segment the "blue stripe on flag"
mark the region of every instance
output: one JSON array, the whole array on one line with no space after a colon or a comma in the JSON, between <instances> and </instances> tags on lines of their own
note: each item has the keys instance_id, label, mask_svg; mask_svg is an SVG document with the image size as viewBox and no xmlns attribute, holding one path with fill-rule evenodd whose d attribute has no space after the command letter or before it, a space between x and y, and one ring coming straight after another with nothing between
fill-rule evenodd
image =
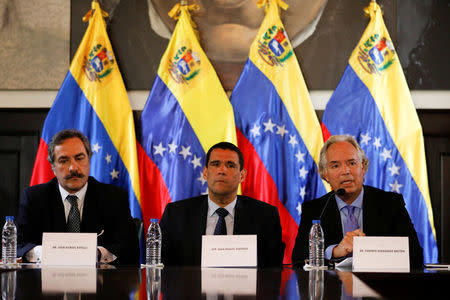
<instances>
[{"instance_id":1,"label":"blue stripe on flag","mask_svg":"<svg viewBox=\"0 0 450 300\"><path fill-rule=\"evenodd\" d=\"M348 65L337 88L327 105L323 118L323 122L332 135L341 134L349 134L354 136L369 158L370 163L368 171L365 176L365 184L373 186L388 191L394 191L403 195L407 209L418 235L419 240L424 250L424 261L431 261L432 257L437 255L430 252L435 242L433 238L432 230L428 220L427 208L423 197L418 187L394 143L375 102L370 92L352 68Z\"/></svg>"},{"instance_id":2,"label":"blue stripe on flag","mask_svg":"<svg viewBox=\"0 0 450 300\"><path fill-rule=\"evenodd\" d=\"M317 166L305 145L280 97L272 83L251 61L247 60L243 73L235 87L231 99L235 114L236 126L252 144L272 178L277 186L279 198L298 225L300 221L300 208L298 204L322 196L326 191L318 173Z\"/></svg>"},{"instance_id":3,"label":"blue stripe on flag","mask_svg":"<svg viewBox=\"0 0 450 300\"><path fill-rule=\"evenodd\" d=\"M94 177L101 182L115 185L123 188L127 190L130 201L130 208L132 216L138 218L142 218L141 213L140 206L133 190L129 174L117 150L111 140L103 124L75 80L69 71L47 116L44 126L44 130L42 134L44 141L48 144L53 136L55 134L61 130L74 128L80 131L89 138L93 154L90 163L90 175Z\"/></svg>"},{"instance_id":4,"label":"blue stripe on flag","mask_svg":"<svg viewBox=\"0 0 450 300\"><path fill-rule=\"evenodd\" d=\"M170 194L171 201L183 199L206 192L207 187L206 183L203 179L203 167L205 163L205 153L195 133L175 97L167 87L165 83L157 76L141 116L141 144L147 154L160 170ZM192 185L186 185L185 182L196 182Z\"/></svg>"}]
</instances>

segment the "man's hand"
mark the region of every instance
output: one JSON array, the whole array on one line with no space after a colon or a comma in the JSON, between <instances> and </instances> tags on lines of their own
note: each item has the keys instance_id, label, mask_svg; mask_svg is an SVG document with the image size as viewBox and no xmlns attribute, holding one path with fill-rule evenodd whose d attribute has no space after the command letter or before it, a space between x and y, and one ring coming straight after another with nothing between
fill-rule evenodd
<instances>
[{"instance_id":1,"label":"man's hand","mask_svg":"<svg viewBox=\"0 0 450 300\"><path fill-rule=\"evenodd\" d=\"M97 248L97 262L100 262L101 260L102 254L99 248Z\"/></svg>"},{"instance_id":2,"label":"man's hand","mask_svg":"<svg viewBox=\"0 0 450 300\"><path fill-rule=\"evenodd\" d=\"M332 255L332 257L343 257L353 252L353 237L358 236L365 236L361 229L357 229L353 231L351 231L346 233L344 237L341 241L337 246L333 248Z\"/></svg>"}]
</instances>

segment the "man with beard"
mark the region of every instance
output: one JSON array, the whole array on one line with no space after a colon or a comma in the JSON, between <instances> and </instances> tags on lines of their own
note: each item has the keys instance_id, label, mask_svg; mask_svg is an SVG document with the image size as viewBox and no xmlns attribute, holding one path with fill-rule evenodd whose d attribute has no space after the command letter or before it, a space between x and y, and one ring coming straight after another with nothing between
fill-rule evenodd
<instances>
[{"instance_id":1,"label":"man with beard","mask_svg":"<svg viewBox=\"0 0 450 300\"><path fill-rule=\"evenodd\" d=\"M61 131L54 135L48 146L48 160L56 177L46 183L29 187L25 189L21 197L17 221L18 225L18 257L22 256L23 260L34 262L40 260L42 239L42 232L94 232L98 234L97 253L99 262L119 264L137 264L139 260L139 254L138 241L134 224L131 217L126 191L116 186L101 183L89 175L92 152L89 142L83 134L75 129Z\"/></svg>"}]
</instances>

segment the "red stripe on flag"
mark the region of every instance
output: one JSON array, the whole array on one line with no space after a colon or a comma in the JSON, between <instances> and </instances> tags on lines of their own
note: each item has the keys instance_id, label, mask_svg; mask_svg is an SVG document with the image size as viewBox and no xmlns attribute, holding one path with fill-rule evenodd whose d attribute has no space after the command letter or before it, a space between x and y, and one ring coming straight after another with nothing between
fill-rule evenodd
<instances>
[{"instance_id":1,"label":"red stripe on flag","mask_svg":"<svg viewBox=\"0 0 450 300\"><path fill-rule=\"evenodd\" d=\"M242 190L242 194L257 199L261 200L277 207L279 212L282 229L282 237L286 246L283 263L287 264L291 262L291 256L298 230L298 226L288 211L278 197L277 187L253 146L240 131L240 130L236 128L237 134L238 145L244 156L244 167L247 171L247 177L241 185Z\"/></svg>"},{"instance_id":2,"label":"red stripe on flag","mask_svg":"<svg viewBox=\"0 0 450 300\"><path fill-rule=\"evenodd\" d=\"M47 182L55 176L52 170L51 165L47 160L48 152L48 147L45 141L41 137L40 141L35 161L31 178L30 182L30 186Z\"/></svg>"},{"instance_id":3,"label":"red stripe on flag","mask_svg":"<svg viewBox=\"0 0 450 300\"><path fill-rule=\"evenodd\" d=\"M322 121L321 126L323 137L325 143L331 135L326 126Z\"/></svg>"},{"instance_id":4,"label":"red stripe on flag","mask_svg":"<svg viewBox=\"0 0 450 300\"><path fill-rule=\"evenodd\" d=\"M286 287L287 287L287 284L293 275L294 274L295 274L294 270L285 268L284 267L281 273L281 280L279 296L289 296L289 292Z\"/></svg>"},{"instance_id":5,"label":"red stripe on flag","mask_svg":"<svg viewBox=\"0 0 450 300\"><path fill-rule=\"evenodd\" d=\"M171 202L169 192L159 169L148 156L138 141L136 144L137 150L141 191L141 209L143 217L145 231L148 227L150 222L150 218L156 218L160 219L167 203Z\"/></svg>"}]
</instances>

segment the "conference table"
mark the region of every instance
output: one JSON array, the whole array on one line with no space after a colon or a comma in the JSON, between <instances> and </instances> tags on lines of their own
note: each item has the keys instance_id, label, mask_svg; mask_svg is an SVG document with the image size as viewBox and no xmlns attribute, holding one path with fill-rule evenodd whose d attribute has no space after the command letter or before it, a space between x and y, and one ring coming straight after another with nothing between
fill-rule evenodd
<instances>
[{"instance_id":1,"label":"conference table","mask_svg":"<svg viewBox=\"0 0 450 300\"><path fill-rule=\"evenodd\" d=\"M123 266L117 267L105 265L90 268L70 267L42 267L38 265L25 264L9 269L2 266L0 270L2 299L347 299L376 298L399 299L448 299L447 287L450 283L450 270L417 270L406 273L353 273L349 271L329 270L306 271L286 266L282 269L228 268L175 267L153 268L145 268L137 266Z\"/></svg>"}]
</instances>

